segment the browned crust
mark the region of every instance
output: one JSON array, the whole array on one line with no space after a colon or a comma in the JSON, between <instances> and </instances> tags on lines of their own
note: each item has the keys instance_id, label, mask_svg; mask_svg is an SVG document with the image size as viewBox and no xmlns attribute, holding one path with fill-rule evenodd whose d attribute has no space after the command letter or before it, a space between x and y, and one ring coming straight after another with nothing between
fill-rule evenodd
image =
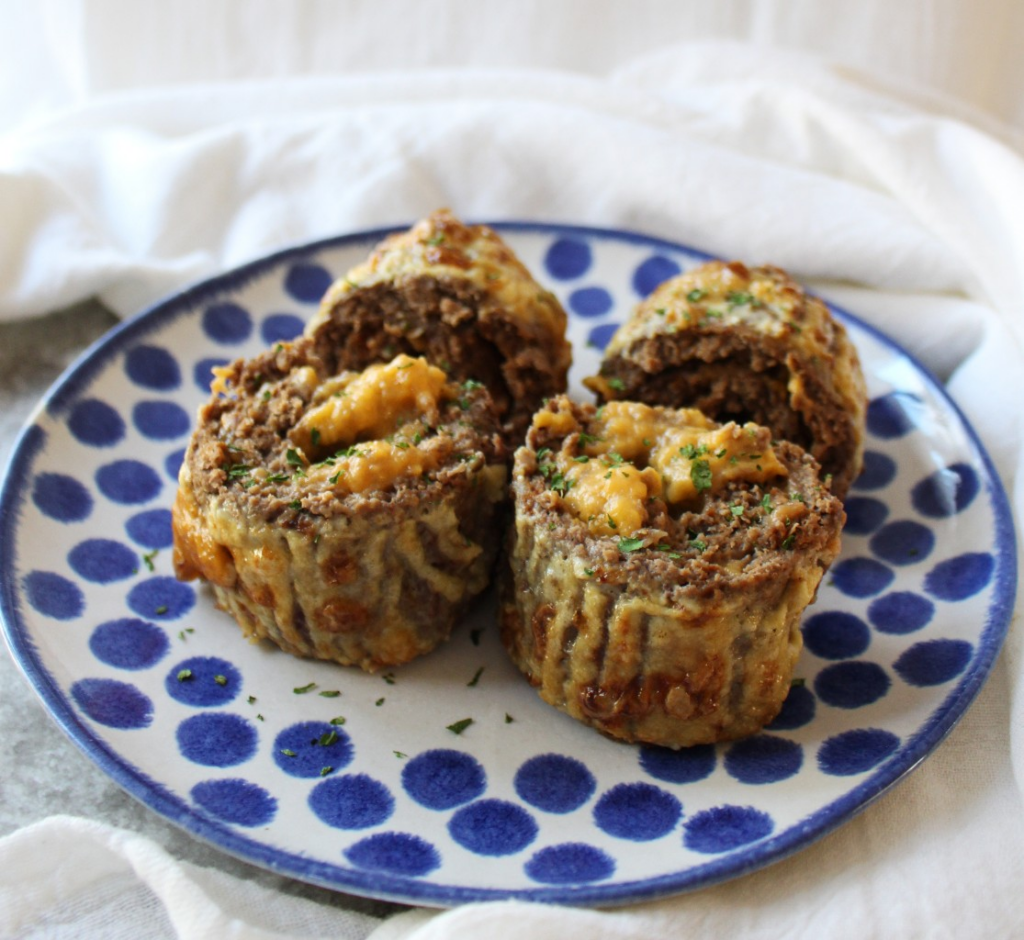
<instances>
[{"instance_id":1,"label":"browned crust","mask_svg":"<svg viewBox=\"0 0 1024 940\"><path fill-rule=\"evenodd\" d=\"M821 483L816 462L794 444L780 443L775 451L788 470L787 478L764 484L734 484L696 509L673 516L662 506L653 506L650 527L637 533L648 547L624 553L613 538L594 537L585 523L569 514L538 470L537 451L543 447L577 449L578 431L557 439L534 428L516 454L513 481L515 523L509 534L500 592L500 635L512 659L547 703L617 739L676 747L730 740L757 732L775 717L788 692L800 646L800 613L812 601L823 574L837 554L844 515L840 502ZM572 412L583 431L595 408L556 399L551 410ZM786 525L786 504L800 502L799 525ZM766 498L776 510L764 510Z\"/></svg>"}]
</instances>

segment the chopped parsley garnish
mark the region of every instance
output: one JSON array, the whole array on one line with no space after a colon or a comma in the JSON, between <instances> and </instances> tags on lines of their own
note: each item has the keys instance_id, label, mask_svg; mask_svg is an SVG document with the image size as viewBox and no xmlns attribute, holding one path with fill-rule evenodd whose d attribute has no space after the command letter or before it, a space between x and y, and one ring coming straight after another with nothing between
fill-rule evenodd
<instances>
[{"instance_id":1,"label":"chopped parsley garnish","mask_svg":"<svg viewBox=\"0 0 1024 940\"><path fill-rule=\"evenodd\" d=\"M801 677L795 677L790 681L791 688L798 687L803 687L806 682L805 678Z\"/></svg>"},{"instance_id":2,"label":"chopped parsley garnish","mask_svg":"<svg viewBox=\"0 0 1024 940\"><path fill-rule=\"evenodd\" d=\"M483 672L486 667L480 666L476 671L471 680L467 683L467 687L475 687L478 683Z\"/></svg>"},{"instance_id":3,"label":"chopped parsley garnish","mask_svg":"<svg viewBox=\"0 0 1024 940\"><path fill-rule=\"evenodd\" d=\"M311 430L311 442L313 447L319 446L321 434L318 428L314 427Z\"/></svg>"},{"instance_id":4,"label":"chopped parsley garnish","mask_svg":"<svg viewBox=\"0 0 1024 940\"><path fill-rule=\"evenodd\" d=\"M323 690L318 693L320 697L331 698L335 698L340 696L341 692L337 690Z\"/></svg>"},{"instance_id":5,"label":"chopped parsley garnish","mask_svg":"<svg viewBox=\"0 0 1024 940\"><path fill-rule=\"evenodd\" d=\"M248 696L247 700L249 704L255 704L257 700L256 696L251 695L249 696Z\"/></svg>"},{"instance_id":6,"label":"chopped parsley garnish","mask_svg":"<svg viewBox=\"0 0 1024 940\"><path fill-rule=\"evenodd\" d=\"M806 504L806 500L803 495L797 492L792 492L790 495L790 500Z\"/></svg>"},{"instance_id":7,"label":"chopped parsley garnish","mask_svg":"<svg viewBox=\"0 0 1024 940\"><path fill-rule=\"evenodd\" d=\"M621 552L626 553L631 553L639 550L644 547L644 540L639 538L620 538L617 543Z\"/></svg>"},{"instance_id":8,"label":"chopped parsley garnish","mask_svg":"<svg viewBox=\"0 0 1024 940\"><path fill-rule=\"evenodd\" d=\"M609 387L617 391L625 391L625 385L622 379L617 377L613 377L606 380Z\"/></svg>"},{"instance_id":9,"label":"chopped parsley garnish","mask_svg":"<svg viewBox=\"0 0 1024 940\"><path fill-rule=\"evenodd\" d=\"M396 758L400 759L404 759L408 756L406 753L396 750L394 750L393 753Z\"/></svg>"},{"instance_id":10,"label":"chopped parsley garnish","mask_svg":"<svg viewBox=\"0 0 1024 940\"><path fill-rule=\"evenodd\" d=\"M682 557L679 553L675 551L667 544L662 543L655 546L657 550L665 554L670 558L676 560Z\"/></svg>"},{"instance_id":11,"label":"chopped parsley garnish","mask_svg":"<svg viewBox=\"0 0 1024 940\"><path fill-rule=\"evenodd\" d=\"M686 298L690 303L695 303L703 299L707 294L707 290L696 288L688 292Z\"/></svg>"},{"instance_id":12,"label":"chopped parsley garnish","mask_svg":"<svg viewBox=\"0 0 1024 940\"><path fill-rule=\"evenodd\" d=\"M326 776L334 770L333 766L327 766L321 767L320 776L322 777Z\"/></svg>"},{"instance_id":13,"label":"chopped parsley garnish","mask_svg":"<svg viewBox=\"0 0 1024 940\"><path fill-rule=\"evenodd\" d=\"M168 605L160 605L155 608L155 613L159 615L162 614L166 614L168 611Z\"/></svg>"},{"instance_id":14,"label":"chopped parsley garnish","mask_svg":"<svg viewBox=\"0 0 1024 940\"><path fill-rule=\"evenodd\" d=\"M737 503L733 504L729 507L732 515L737 517L743 515L745 508L742 504Z\"/></svg>"},{"instance_id":15,"label":"chopped parsley garnish","mask_svg":"<svg viewBox=\"0 0 1024 940\"><path fill-rule=\"evenodd\" d=\"M293 448L289 448L286 452L286 461L291 466L300 468L304 466L303 460L298 451Z\"/></svg>"},{"instance_id":16,"label":"chopped parsley garnish","mask_svg":"<svg viewBox=\"0 0 1024 940\"><path fill-rule=\"evenodd\" d=\"M585 576L590 577L594 576L594 569L588 568L584 568L584 572Z\"/></svg>"},{"instance_id":17,"label":"chopped parsley garnish","mask_svg":"<svg viewBox=\"0 0 1024 940\"><path fill-rule=\"evenodd\" d=\"M193 677L193 673L191 669L186 668L178 671L177 676L177 681L181 682L191 680Z\"/></svg>"},{"instance_id":18,"label":"chopped parsley garnish","mask_svg":"<svg viewBox=\"0 0 1024 940\"><path fill-rule=\"evenodd\" d=\"M513 723L514 719L510 714L506 713L505 716L505 723L508 724Z\"/></svg>"},{"instance_id":19,"label":"chopped parsley garnish","mask_svg":"<svg viewBox=\"0 0 1024 940\"><path fill-rule=\"evenodd\" d=\"M290 508L296 511L302 511L302 503L298 499L293 501L288 504Z\"/></svg>"},{"instance_id":20,"label":"chopped parsley garnish","mask_svg":"<svg viewBox=\"0 0 1024 940\"><path fill-rule=\"evenodd\" d=\"M283 482L289 480L290 478L288 474L278 473L274 473L268 475L264 480L265 483Z\"/></svg>"},{"instance_id":21,"label":"chopped parsley garnish","mask_svg":"<svg viewBox=\"0 0 1024 940\"><path fill-rule=\"evenodd\" d=\"M316 688L316 682L311 682L304 686L293 688L293 694L305 694Z\"/></svg>"},{"instance_id":22,"label":"chopped parsley garnish","mask_svg":"<svg viewBox=\"0 0 1024 940\"><path fill-rule=\"evenodd\" d=\"M437 246L443 245L445 243L445 239L444 235L439 234L427 239L426 242L428 245Z\"/></svg>"},{"instance_id":23,"label":"chopped parsley garnish","mask_svg":"<svg viewBox=\"0 0 1024 940\"><path fill-rule=\"evenodd\" d=\"M706 542L699 538L699 537L695 535L690 538L690 546L700 553L702 553L706 550L707 546Z\"/></svg>"},{"instance_id":24,"label":"chopped parsley garnish","mask_svg":"<svg viewBox=\"0 0 1024 940\"><path fill-rule=\"evenodd\" d=\"M375 703L375 706L379 707L383 705L385 701L385 697L380 697L382 698L377 699Z\"/></svg>"},{"instance_id":25,"label":"chopped parsley garnish","mask_svg":"<svg viewBox=\"0 0 1024 940\"><path fill-rule=\"evenodd\" d=\"M214 682L220 686L226 686L228 681L226 676L219 674L214 676Z\"/></svg>"},{"instance_id":26,"label":"chopped parsley garnish","mask_svg":"<svg viewBox=\"0 0 1024 940\"><path fill-rule=\"evenodd\" d=\"M781 546L783 550L792 550L795 540L795 533L791 532L782 540Z\"/></svg>"},{"instance_id":27,"label":"chopped parsley garnish","mask_svg":"<svg viewBox=\"0 0 1024 940\"><path fill-rule=\"evenodd\" d=\"M731 307L749 305L758 306L758 301L750 292L731 291L726 294L726 301Z\"/></svg>"},{"instance_id":28,"label":"chopped parsley garnish","mask_svg":"<svg viewBox=\"0 0 1024 940\"><path fill-rule=\"evenodd\" d=\"M297 756L296 752L291 749L285 748L280 750L279 752L285 756L293 758Z\"/></svg>"},{"instance_id":29,"label":"chopped parsley garnish","mask_svg":"<svg viewBox=\"0 0 1024 940\"><path fill-rule=\"evenodd\" d=\"M247 475L251 472L251 468L247 465L243 464L232 464L227 469L227 475L229 479L238 479Z\"/></svg>"},{"instance_id":30,"label":"chopped parsley garnish","mask_svg":"<svg viewBox=\"0 0 1024 940\"><path fill-rule=\"evenodd\" d=\"M692 462L690 476L695 487L698 492L703 490L710 489L712 485L712 473L710 465L708 461L704 459L697 459Z\"/></svg>"},{"instance_id":31,"label":"chopped parsley garnish","mask_svg":"<svg viewBox=\"0 0 1024 940\"><path fill-rule=\"evenodd\" d=\"M331 730L323 733L318 740L318 745L326 747L338 742L338 733L332 729Z\"/></svg>"},{"instance_id":32,"label":"chopped parsley garnish","mask_svg":"<svg viewBox=\"0 0 1024 940\"><path fill-rule=\"evenodd\" d=\"M773 506L770 494L765 494L762 499L760 504L762 508L766 511L771 511L773 508Z\"/></svg>"},{"instance_id":33,"label":"chopped parsley garnish","mask_svg":"<svg viewBox=\"0 0 1024 940\"><path fill-rule=\"evenodd\" d=\"M159 552L159 549L153 549L152 551L143 554L142 558L148 570L152 572L155 571L155 565L153 564L153 560Z\"/></svg>"},{"instance_id":34,"label":"chopped parsley garnish","mask_svg":"<svg viewBox=\"0 0 1024 940\"><path fill-rule=\"evenodd\" d=\"M474 718L465 718L446 726L446 729L456 735L461 735L468 727L474 723Z\"/></svg>"},{"instance_id":35,"label":"chopped parsley garnish","mask_svg":"<svg viewBox=\"0 0 1024 940\"><path fill-rule=\"evenodd\" d=\"M708 452L708 447L704 444L697 446L691 443L689 443L679 448L679 453L687 459L692 460L702 456Z\"/></svg>"},{"instance_id":36,"label":"chopped parsley garnish","mask_svg":"<svg viewBox=\"0 0 1024 940\"><path fill-rule=\"evenodd\" d=\"M393 673L389 672L382 675L381 677L386 684L390 685L394 685L396 681L395 677Z\"/></svg>"}]
</instances>

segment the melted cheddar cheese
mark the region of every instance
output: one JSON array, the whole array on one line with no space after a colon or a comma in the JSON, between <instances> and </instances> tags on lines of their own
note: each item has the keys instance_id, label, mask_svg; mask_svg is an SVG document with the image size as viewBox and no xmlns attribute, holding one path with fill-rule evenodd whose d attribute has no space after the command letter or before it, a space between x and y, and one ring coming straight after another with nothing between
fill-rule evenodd
<instances>
[{"instance_id":1,"label":"melted cheddar cheese","mask_svg":"<svg viewBox=\"0 0 1024 940\"><path fill-rule=\"evenodd\" d=\"M704 494L714 495L733 482L763 483L788 473L771 447L769 430L754 424L716 426L697 410L672 410L631 402L608 402L576 439L576 454L567 446L556 453L538 452L538 468L574 515L587 522L592 534L630 536L647 523L649 501L660 497L672 509L696 508ZM565 412L542 411L535 417L534 426L567 436L576 428L574 416Z\"/></svg>"}]
</instances>

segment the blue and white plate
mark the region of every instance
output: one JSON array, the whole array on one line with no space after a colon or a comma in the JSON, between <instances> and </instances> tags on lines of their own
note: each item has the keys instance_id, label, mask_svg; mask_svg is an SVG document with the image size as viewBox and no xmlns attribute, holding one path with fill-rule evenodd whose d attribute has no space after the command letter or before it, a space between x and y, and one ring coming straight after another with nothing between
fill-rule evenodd
<instances>
[{"instance_id":1,"label":"blue and white plate","mask_svg":"<svg viewBox=\"0 0 1024 940\"><path fill-rule=\"evenodd\" d=\"M510 897L585 904L615 904L693 889L752 870L799 849L850 818L927 756L960 717L992 667L1007 628L1015 591L1014 537L1005 495L977 438L939 385L898 346L854 318L840 312L862 356L870 394L866 467L851 495L842 555L804 619L805 646L795 686L781 715L767 731L741 743L673 752L612 742L545 705L507 660L498 640L493 599L484 599L442 650L384 676L297 659L266 645L250 645L202 587L177 582L172 575L170 513L176 477L196 409L207 398L211 367L297 334L331 281L364 258L383 232L370 232L289 250L187 290L119 327L84 355L42 402L15 449L0 502L2 613L8 643L32 685L70 737L121 786L168 819L237 856L300 879L368 896L432 905ZM525 223L498 226L518 255L570 310L574 394L586 397L579 380L596 370L600 349L636 301L663 279L706 259L697 251L631 233Z\"/></svg>"}]
</instances>

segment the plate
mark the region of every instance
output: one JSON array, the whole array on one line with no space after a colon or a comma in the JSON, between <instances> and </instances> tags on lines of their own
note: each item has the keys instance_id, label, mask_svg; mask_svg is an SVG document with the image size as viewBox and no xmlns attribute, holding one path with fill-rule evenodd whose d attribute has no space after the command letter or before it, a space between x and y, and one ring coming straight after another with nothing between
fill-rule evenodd
<instances>
[{"instance_id":1,"label":"plate","mask_svg":"<svg viewBox=\"0 0 1024 940\"><path fill-rule=\"evenodd\" d=\"M739 743L676 752L609 741L544 704L510 664L498 642L494 598L485 596L442 649L403 668L376 677L248 643L204 588L173 578L169 505L195 411L207 396L211 367L299 333L329 283L363 258L384 233L378 230L290 249L191 288L118 327L83 355L43 400L18 441L0 495L3 622L13 655L55 719L85 753L127 791L174 823L230 853L283 874L362 896L438 906L502 897L593 905L625 903L698 888L751 871L800 849L853 816L921 761L954 725L985 680L1005 636L1015 594L1015 541L1006 496L974 432L937 382L890 340L841 310L865 366L870 400L865 470L851 491L842 553L803 620L805 647L784 711L765 732ZM586 398L579 379L595 372L601 349L633 304L663 279L707 259L700 251L631 233L548 224L508 223L496 226L529 268L567 307L575 356L570 391Z\"/></svg>"}]
</instances>

